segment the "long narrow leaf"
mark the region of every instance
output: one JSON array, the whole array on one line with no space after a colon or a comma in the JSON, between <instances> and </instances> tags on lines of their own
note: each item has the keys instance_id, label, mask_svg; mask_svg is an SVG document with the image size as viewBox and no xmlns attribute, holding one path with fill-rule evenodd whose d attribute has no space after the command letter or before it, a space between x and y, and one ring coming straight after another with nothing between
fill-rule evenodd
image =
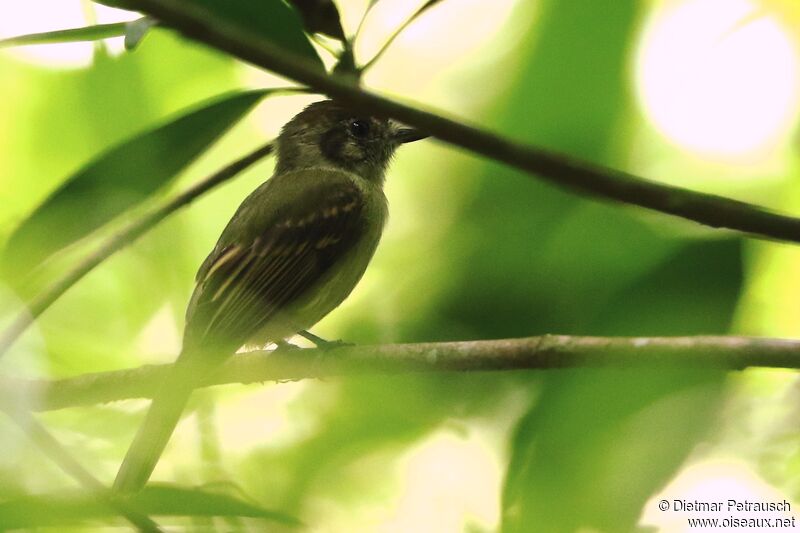
<instances>
[{"instance_id":1,"label":"long narrow leaf","mask_svg":"<svg viewBox=\"0 0 800 533\"><path fill-rule=\"evenodd\" d=\"M112 37L125 36L127 23L112 23L69 29L59 30L47 32L23 35L0 40L0 48L36 44L45 44L93 41Z\"/></svg>"},{"instance_id":2,"label":"long narrow leaf","mask_svg":"<svg viewBox=\"0 0 800 533\"><path fill-rule=\"evenodd\" d=\"M110 149L86 165L70 177L23 221L9 239L3 258L3 264L6 274L14 275L29 269L64 247L82 238L128 209L138 204L169 183L228 129L245 115L270 90L258 90L234 93L215 100L180 116L163 125L140 134Z\"/></svg>"},{"instance_id":3,"label":"long narrow leaf","mask_svg":"<svg viewBox=\"0 0 800 533\"><path fill-rule=\"evenodd\" d=\"M246 517L267 520L289 526L298 526L302 523L296 518L284 513L267 509L231 496L198 489L184 488L178 486L157 484L146 487L142 492L131 499L130 504L141 512L151 516L165 516L208 517L213 516ZM73 492L19 497L0 503L0 528L9 529L61 526L80 523L92 520L113 519L118 515L114 509L99 502L96 496L80 491Z\"/></svg>"},{"instance_id":4,"label":"long narrow leaf","mask_svg":"<svg viewBox=\"0 0 800 533\"><path fill-rule=\"evenodd\" d=\"M184 0L188 4L192 4L206 11L210 18L233 25L247 32L270 41L287 52L307 61L323 70L324 66L316 51L304 33L304 25L300 15L282 0L261 0L257 1L247 0ZM325 15L326 23L324 29L318 28L309 29L309 31L331 31L337 39L344 37L340 27L333 29L330 8ZM136 11L136 7L125 0L93 0L97 3ZM335 4L331 4L335 12Z\"/></svg>"}]
</instances>

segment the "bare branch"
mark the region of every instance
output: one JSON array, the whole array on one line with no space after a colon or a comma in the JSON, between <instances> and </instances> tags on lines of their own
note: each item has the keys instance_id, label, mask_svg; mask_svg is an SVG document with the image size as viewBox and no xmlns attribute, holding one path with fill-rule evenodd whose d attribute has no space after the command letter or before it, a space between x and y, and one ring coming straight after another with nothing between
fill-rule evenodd
<instances>
[{"instance_id":1,"label":"bare branch","mask_svg":"<svg viewBox=\"0 0 800 533\"><path fill-rule=\"evenodd\" d=\"M204 382L203 386L234 383L249 383L351 375L438 372L499 371L577 367L630 367L639 365L670 364L706 366L737 370L749 367L800 368L800 341L727 336L670 337L592 337L547 335L516 339L342 347L326 352L315 349L252 352L234 357ZM152 398L171 365L149 365L133 369L84 375L78 377L53 381L31 381L8 378L0 379L0 389L22 391L36 398L33 409L42 411L135 398Z\"/></svg>"},{"instance_id":2,"label":"bare branch","mask_svg":"<svg viewBox=\"0 0 800 533\"><path fill-rule=\"evenodd\" d=\"M35 320L44 311L71 287L106 259L135 240L175 211L187 205L206 192L232 178L272 152L274 145L270 142L228 165L195 185L162 206L113 235L101 246L64 276L53 283L28 303L26 308L16 318L0 335L0 357L5 354L10 347Z\"/></svg>"}]
</instances>

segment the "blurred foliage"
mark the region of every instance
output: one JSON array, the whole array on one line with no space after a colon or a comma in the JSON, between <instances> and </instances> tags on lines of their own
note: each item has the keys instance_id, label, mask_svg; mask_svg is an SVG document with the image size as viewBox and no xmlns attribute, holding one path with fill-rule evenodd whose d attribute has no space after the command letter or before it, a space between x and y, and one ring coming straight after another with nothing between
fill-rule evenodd
<instances>
[{"instance_id":1,"label":"blurred foliage","mask_svg":"<svg viewBox=\"0 0 800 533\"><path fill-rule=\"evenodd\" d=\"M154 484L147 487L130 501L138 509L148 514L159 516L187 515L192 516L233 516L258 518L281 523L288 526L299 526L300 522L295 518L279 513L273 512L228 496L205 491L191 490L160 484ZM32 528L97 521L103 518L115 518L115 513L91 495L73 494L46 494L48 495L25 496L0 503L0 524L9 529Z\"/></svg>"},{"instance_id":2,"label":"blurred foliage","mask_svg":"<svg viewBox=\"0 0 800 533\"><path fill-rule=\"evenodd\" d=\"M261 516L285 522L296 515L313 530L377 530L376 522L399 513L409 490L423 490L455 475L446 468L476 469L476 463L498 461L505 474L461 488L448 501L473 493L493 502L494 515L471 516L464 510L453 523L428 515L424 530L633 531L648 500L670 480L700 443L725 441L725 433L708 434L735 402L722 372L667 368L361 377L309 383L220 388L202 393L182 424L154 477L204 489L153 486L140 502L149 513L201 517L175 525L198 529L220 526L209 515ZM511 337L551 333L601 335L723 334L731 331L741 294L756 273L743 267L743 242L727 234L690 232L665 217L649 218L634 210L579 198L512 170L434 146L402 150L388 180L393 222L374 264L350 301L319 326L323 333L359 342L402 342ZM267 138L300 106L290 98L268 101L219 140L263 95L241 89L274 83L217 52L180 39L172 31L155 26L134 52L116 55L99 45L90 68L71 70L36 67L11 54L0 55L0 98L9 103L0 125L0 227L6 248L7 284L14 286L33 264L57 251L22 291L24 299L65 270L115 227L160 200L165 189L197 180ZM500 60L466 57L444 108L517 139L618 168L626 168L639 124L631 99L630 60L647 6L634 0L608 2L539 0L519 3L498 34L523 28ZM22 345L4 361L4 371L60 377L174 358L193 274L240 200L270 173L265 163L170 219L87 277L44 315ZM103 522L109 511L79 497L54 498L67 479L42 459L4 419L0 422L0 502L0 528ZM291 2L231 2L195 1L227 23L263 35L296 56L321 66L320 55L301 28L340 39L354 33L348 14L380 2ZM141 417L141 402L49 412L42 419L99 478L110 481ZM458 463L446 453L425 464L430 477L415 483L400 472L443 432L465 443L482 442L489 450ZM751 457L777 485L785 482L778 468L797 463L797 432L779 432L777 422L756 442L774 452L771 462ZM463 10L458 1L418 3L428 18L444 7ZM263 522L224 521L230 531L262 530ZM185 110L231 90L234 95L188 114ZM428 46L440 46L452 30L437 29ZM422 102L436 79L419 82ZM0 318L18 309L10 304L0 309ZM52 207L61 202L69 224ZM116 202L115 191L136 192Z\"/></svg>"},{"instance_id":3,"label":"blurred foliage","mask_svg":"<svg viewBox=\"0 0 800 533\"><path fill-rule=\"evenodd\" d=\"M269 91L261 90L230 95L203 106L152 130L141 133L101 155L64 181L10 236L4 252L4 265L9 279L17 278L53 253L90 233L124 211L150 197L175 178L181 170L207 149L210 145L258 102Z\"/></svg>"},{"instance_id":4,"label":"blurred foliage","mask_svg":"<svg viewBox=\"0 0 800 533\"><path fill-rule=\"evenodd\" d=\"M251 34L261 36L280 48L299 59L303 59L322 69L322 64L320 59L310 42L303 33L302 19L297 12L281 1L273 0L258 2L254 2L247 0L227 0L223 3L213 0L190 0L193 4L206 10L222 23L227 23Z\"/></svg>"},{"instance_id":5,"label":"blurred foliage","mask_svg":"<svg viewBox=\"0 0 800 533\"><path fill-rule=\"evenodd\" d=\"M309 33L321 33L329 36L344 42L346 39L341 23L337 7L332 0L290 0L290 2L298 11L302 18L304 27Z\"/></svg>"}]
</instances>

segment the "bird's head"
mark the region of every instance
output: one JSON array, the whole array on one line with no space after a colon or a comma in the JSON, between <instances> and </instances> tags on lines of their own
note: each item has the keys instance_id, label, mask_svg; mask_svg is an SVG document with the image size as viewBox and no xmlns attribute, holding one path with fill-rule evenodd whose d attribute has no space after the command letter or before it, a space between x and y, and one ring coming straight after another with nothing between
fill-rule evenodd
<instances>
[{"instance_id":1,"label":"bird's head","mask_svg":"<svg viewBox=\"0 0 800 533\"><path fill-rule=\"evenodd\" d=\"M278 139L278 158L276 172L284 172L313 167L335 167L351 172L376 183L382 183L385 171L394 152L400 144L424 138L417 130L402 127L386 119L369 116L330 100L325 100L309 105L284 126Z\"/></svg>"}]
</instances>

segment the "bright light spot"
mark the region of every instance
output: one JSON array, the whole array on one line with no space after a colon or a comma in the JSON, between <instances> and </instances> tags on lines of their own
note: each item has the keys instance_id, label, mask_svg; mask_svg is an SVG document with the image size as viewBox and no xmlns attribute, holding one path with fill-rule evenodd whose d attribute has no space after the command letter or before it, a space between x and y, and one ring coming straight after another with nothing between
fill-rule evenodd
<instances>
[{"instance_id":1,"label":"bright light spot","mask_svg":"<svg viewBox=\"0 0 800 533\"><path fill-rule=\"evenodd\" d=\"M228 453L239 453L257 446L284 447L309 434L313 429L312 421L292 411L294 403L307 390L308 382L289 382L269 386L247 387L238 387L242 393L226 396L218 402L216 419L222 447Z\"/></svg>"},{"instance_id":2,"label":"bright light spot","mask_svg":"<svg viewBox=\"0 0 800 533\"><path fill-rule=\"evenodd\" d=\"M794 513L775 511L771 512L739 511L728 508L728 500L764 503L775 502L782 502L788 498L761 479L742 462L730 460L714 460L695 465L685 469L662 491L647 502L639 525L645 527L656 527L660 533L693 533L699 531L721 531L721 529L690 527L686 518L717 518L721 523L724 519L734 517L739 519L754 518L791 518ZM720 503L721 510L705 510L686 511L687 503ZM666 511L660 510L659 505L664 500L669 504ZM761 528L751 528L747 531L769 531ZM794 510L794 504L789 502Z\"/></svg>"},{"instance_id":3,"label":"bright light spot","mask_svg":"<svg viewBox=\"0 0 800 533\"><path fill-rule=\"evenodd\" d=\"M0 12L0 39L27 34L82 27L90 24L79 0L28 0L12 6L7 5ZM10 48L1 51L15 56L24 61L47 67L82 67L91 64L94 46L92 42L45 44ZM110 23L130 20L137 17L134 13L98 5L94 7L98 23ZM105 41L113 44L109 47L114 53L122 49L122 37Z\"/></svg>"},{"instance_id":4,"label":"bright light spot","mask_svg":"<svg viewBox=\"0 0 800 533\"><path fill-rule=\"evenodd\" d=\"M648 116L663 135L682 147L707 157L757 160L768 156L780 141L786 139L798 113L798 54L788 30L775 18L748 0L684 0L657 12L646 30L637 60L637 92Z\"/></svg>"},{"instance_id":5,"label":"bright light spot","mask_svg":"<svg viewBox=\"0 0 800 533\"><path fill-rule=\"evenodd\" d=\"M57 0L36 0L15 5L13 9L6 5L0 18L0 39L19 35L79 27L87 24L79 2L68 2ZM7 50L3 53L11 53L24 60L45 66L58 66L75 67L88 65L91 61L92 43L66 43L64 44L38 45L19 47Z\"/></svg>"},{"instance_id":6,"label":"bright light spot","mask_svg":"<svg viewBox=\"0 0 800 533\"><path fill-rule=\"evenodd\" d=\"M214 398L213 422L218 443L223 456L230 459L251 451L255 448L283 448L291 446L312 434L316 428L313 420L296 411L294 405L309 385L305 382L293 382L274 385L235 386ZM195 482L201 482L203 474L198 468L199 455L198 444L202 438L198 430L197 415L185 416L178 425L162 458L153 473L153 480L171 480L182 477L191 479ZM143 407L139 405L135 407L139 410Z\"/></svg>"},{"instance_id":7,"label":"bright light spot","mask_svg":"<svg viewBox=\"0 0 800 533\"><path fill-rule=\"evenodd\" d=\"M182 342L181 335L178 330L171 306L166 303L143 328L136 342L136 353L145 359L149 359L155 356L158 360L152 362L162 362L167 363L172 362L180 351ZM160 359L167 356L167 360Z\"/></svg>"},{"instance_id":8,"label":"bright light spot","mask_svg":"<svg viewBox=\"0 0 800 533\"><path fill-rule=\"evenodd\" d=\"M395 94L436 103L443 102L446 108L462 110L462 105L473 105L504 87L503 82L471 84L459 68L465 65L483 72L489 70L506 53L510 52L530 28L529 24L511 23L515 13L520 13L519 3L515 0L494 0L488 10L484 0L461 0L457 2L440 2L418 18L401 33L367 75L369 84ZM376 4L366 19L356 44L356 57L361 63L369 60L383 45L388 37L425 2L391 1L386 0ZM466 83L470 90L464 90Z\"/></svg>"},{"instance_id":9,"label":"bright light spot","mask_svg":"<svg viewBox=\"0 0 800 533\"><path fill-rule=\"evenodd\" d=\"M499 518L499 496L502 479L502 468L496 452L479 432L473 431L466 437L456 435L449 431L442 430L411 450L400 460L404 489L393 516L373 530L383 533L390 533L411 531L420 532L460 532L472 529L489 530L496 528Z\"/></svg>"}]
</instances>

